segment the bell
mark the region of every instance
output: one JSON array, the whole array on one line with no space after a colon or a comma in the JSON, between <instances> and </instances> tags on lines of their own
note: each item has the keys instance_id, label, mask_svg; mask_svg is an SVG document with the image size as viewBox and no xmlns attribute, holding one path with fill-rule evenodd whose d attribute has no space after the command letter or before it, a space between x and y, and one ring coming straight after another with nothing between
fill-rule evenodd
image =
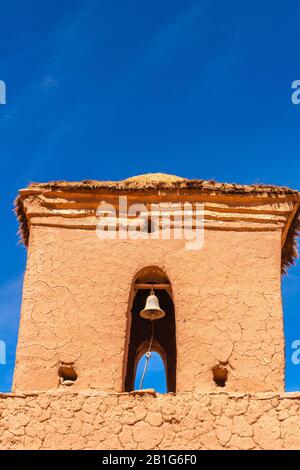
<instances>
[{"instance_id":1,"label":"bell","mask_svg":"<svg viewBox=\"0 0 300 470\"><path fill-rule=\"evenodd\" d=\"M159 301L157 297L154 293L153 287L150 294L147 298L145 308L140 312L140 316L143 318L151 320L155 320L163 318L165 316L165 312L160 308Z\"/></svg>"}]
</instances>

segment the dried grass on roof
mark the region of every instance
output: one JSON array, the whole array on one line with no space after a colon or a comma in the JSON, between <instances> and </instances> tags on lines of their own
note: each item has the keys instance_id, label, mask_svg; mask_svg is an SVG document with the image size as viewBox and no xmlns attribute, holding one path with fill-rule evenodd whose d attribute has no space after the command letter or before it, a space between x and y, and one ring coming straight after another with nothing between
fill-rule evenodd
<instances>
[{"instance_id":1,"label":"dried grass on roof","mask_svg":"<svg viewBox=\"0 0 300 470\"><path fill-rule=\"evenodd\" d=\"M144 192L156 190L187 190L212 194L233 194L256 196L266 196L270 197L275 196L286 195L295 196L295 200L300 201L300 192L286 187L259 184L251 185L244 185L229 183L220 183L210 180L191 180L173 175L169 175L160 173L154 174L146 174L133 177L118 182L110 181L86 180L79 182L57 181L45 183L32 183L27 189L45 191L61 191L65 192L74 191L80 192L105 190L106 191L144 191ZM282 273L286 273L288 267L293 264L298 255L297 250L297 238L300 233L300 209L298 209L289 229L282 251ZM26 246L28 246L29 232L26 215L24 209L21 196L16 197L15 206L15 210L19 223L19 230L20 236Z\"/></svg>"},{"instance_id":2,"label":"dried grass on roof","mask_svg":"<svg viewBox=\"0 0 300 470\"><path fill-rule=\"evenodd\" d=\"M299 192L287 187L259 184L249 185L245 185L230 183L221 183L211 180L188 179L176 176L159 173L135 176L121 181L111 181L85 180L77 182L61 181L56 181L44 183L33 183L29 185L29 189L51 190L64 191L86 191L97 190L120 191L141 191L158 190L162 189L167 190L174 190L179 189L200 191L204 193L245 194L272 194L276 195L293 194L300 196Z\"/></svg>"}]
</instances>

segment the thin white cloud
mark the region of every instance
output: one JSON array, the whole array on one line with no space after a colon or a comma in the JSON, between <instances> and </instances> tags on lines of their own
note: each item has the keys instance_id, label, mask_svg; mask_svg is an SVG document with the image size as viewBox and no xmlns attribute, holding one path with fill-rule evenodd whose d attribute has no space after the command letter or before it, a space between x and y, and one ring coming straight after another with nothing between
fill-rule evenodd
<instances>
[{"instance_id":1,"label":"thin white cloud","mask_svg":"<svg viewBox=\"0 0 300 470\"><path fill-rule=\"evenodd\" d=\"M55 87L59 84L59 80L54 78L50 76L45 76L47 77L44 77L40 84L41 88L45 89Z\"/></svg>"},{"instance_id":2,"label":"thin white cloud","mask_svg":"<svg viewBox=\"0 0 300 470\"><path fill-rule=\"evenodd\" d=\"M151 40L151 44L146 57L146 61L149 60L154 59L158 56L160 52L165 51L166 49L178 47L178 38L180 35L180 41L191 39L193 32L190 26L209 5L207 1L202 1L188 8L185 12L181 14L159 31Z\"/></svg>"},{"instance_id":3,"label":"thin white cloud","mask_svg":"<svg viewBox=\"0 0 300 470\"><path fill-rule=\"evenodd\" d=\"M52 54L49 60L48 70L47 73L50 77L55 75L56 70L63 64L66 56L72 48L73 44L77 39L77 35L80 30L79 28L99 1L95 0L95 1L84 6L74 13L63 18L60 23L53 32L53 47Z\"/></svg>"}]
</instances>

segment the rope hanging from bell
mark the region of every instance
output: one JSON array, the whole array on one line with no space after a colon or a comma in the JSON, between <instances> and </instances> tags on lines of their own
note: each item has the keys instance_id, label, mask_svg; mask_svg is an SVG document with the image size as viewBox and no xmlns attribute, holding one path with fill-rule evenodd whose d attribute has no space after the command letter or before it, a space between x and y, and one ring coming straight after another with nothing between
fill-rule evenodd
<instances>
[{"instance_id":1,"label":"rope hanging from bell","mask_svg":"<svg viewBox=\"0 0 300 470\"><path fill-rule=\"evenodd\" d=\"M160 308L159 301L157 297L154 292L153 286L152 285L150 294L147 298L145 308L140 312L140 316L145 319L151 320L151 336L148 349L145 355L146 356L146 360L143 372L140 383L140 391L142 388L145 376L148 369L149 361L151 357L151 353L153 340L154 336L154 320L160 319L165 317L165 312Z\"/></svg>"}]
</instances>

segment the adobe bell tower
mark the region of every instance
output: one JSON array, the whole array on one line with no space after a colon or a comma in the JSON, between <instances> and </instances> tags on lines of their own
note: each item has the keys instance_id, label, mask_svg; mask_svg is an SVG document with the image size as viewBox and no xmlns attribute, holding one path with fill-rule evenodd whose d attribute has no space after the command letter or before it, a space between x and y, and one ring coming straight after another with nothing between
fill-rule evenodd
<instances>
[{"instance_id":1,"label":"adobe bell tower","mask_svg":"<svg viewBox=\"0 0 300 470\"><path fill-rule=\"evenodd\" d=\"M31 185L20 192L15 204L21 232L28 253L14 382L14 391L74 390L94 389L106 392L132 391L138 359L148 350L152 325L150 320L140 315L152 288L165 315L155 321L152 348L160 354L165 364L169 392L201 392L222 390L244 392L284 391L284 343L281 292L281 277L295 257L294 238L298 229L300 194L287 188L268 186L246 186L187 179L163 174L148 174L117 182L86 181L77 183L57 182ZM182 210L187 207L190 228L202 230L198 246L189 247L194 240L184 238ZM105 233L99 236L99 217L105 213ZM140 237L129 236L130 227L139 227ZM134 210L142 203L143 211ZM126 218L123 212L126 200Z\"/></svg>"}]
</instances>

